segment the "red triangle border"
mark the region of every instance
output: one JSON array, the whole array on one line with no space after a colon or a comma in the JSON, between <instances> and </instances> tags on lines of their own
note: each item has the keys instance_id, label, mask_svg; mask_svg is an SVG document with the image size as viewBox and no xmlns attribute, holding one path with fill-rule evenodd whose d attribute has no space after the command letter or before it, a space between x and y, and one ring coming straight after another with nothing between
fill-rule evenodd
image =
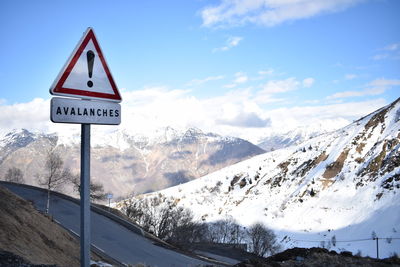
<instances>
[{"instance_id":1,"label":"red triangle border","mask_svg":"<svg viewBox=\"0 0 400 267\"><path fill-rule=\"evenodd\" d=\"M86 35L81 43L61 76L54 87L52 93L56 94L78 96L89 98L100 98L106 100L108 99L119 102L122 100L116 85L109 69L99 45L95 36L93 29L89 28ZM94 92L85 90L81 90L62 87L78 60L82 53L85 48L90 40L92 40L101 62L104 69L114 92L114 94L110 94L98 92Z\"/></svg>"}]
</instances>

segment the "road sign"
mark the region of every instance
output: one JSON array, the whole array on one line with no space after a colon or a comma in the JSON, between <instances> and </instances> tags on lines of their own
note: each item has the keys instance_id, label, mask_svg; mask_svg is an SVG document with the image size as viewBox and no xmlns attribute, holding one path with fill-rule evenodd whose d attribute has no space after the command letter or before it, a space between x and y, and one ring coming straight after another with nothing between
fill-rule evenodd
<instances>
[{"instance_id":1,"label":"road sign","mask_svg":"<svg viewBox=\"0 0 400 267\"><path fill-rule=\"evenodd\" d=\"M82 100L78 99L65 98L53 97L51 100L51 112L50 117L52 122L59 123L73 123L92 124L115 125L119 125L121 121L121 108L120 104L111 102Z\"/></svg>"},{"instance_id":2,"label":"road sign","mask_svg":"<svg viewBox=\"0 0 400 267\"><path fill-rule=\"evenodd\" d=\"M90 148L90 124L101 124L118 125L121 121L121 108L119 104L114 102L121 102L121 97L112 76L96 38L92 28L88 28L84 35L50 88L50 93L54 95L68 96L73 98L65 98L55 97L51 99L51 112L50 116L52 122L71 123L81 123L81 175L80 179L81 197L81 233L80 237L81 251L81 267L89 267L90 263Z\"/></svg>"},{"instance_id":3,"label":"road sign","mask_svg":"<svg viewBox=\"0 0 400 267\"><path fill-rule=\"evenodd\" d=\"M76 47L68 60L50 88L50 93L54 95L70 96L88 99L99 99L108 101L119 102L122 100L120 94L109 69L104 56L92 28L88 28L84 35Z\"/></svg>"}]
</instances>

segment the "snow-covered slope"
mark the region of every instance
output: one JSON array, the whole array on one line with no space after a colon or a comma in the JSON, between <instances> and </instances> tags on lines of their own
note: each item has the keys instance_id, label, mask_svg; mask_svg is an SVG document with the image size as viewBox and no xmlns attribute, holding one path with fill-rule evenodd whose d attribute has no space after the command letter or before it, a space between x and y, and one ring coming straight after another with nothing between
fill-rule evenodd
<instances>
[{"instance_id":1,"label":"snow-covered slope","mask_svg":"<svg viewBox=\"0 0 400 267\"><path fill-rule=\"evenodd\" d=\"M142 196L137 199L156 196L160 194L173 199L181 205L192 210L199 220L212 221L231 216L245 227L259 220L277 232L283 247L301 246L299 247L326 246L338 250L362 251L363 255L376 256L376 241L372 240L373 233L383 239L379 241L380 256L388 256L394 252L400 253L400 228L400 98L393 103L339 130L313 138L297 146L266 153L216 172L191 182L155 193Z\"/></svg>"}]
</instances>

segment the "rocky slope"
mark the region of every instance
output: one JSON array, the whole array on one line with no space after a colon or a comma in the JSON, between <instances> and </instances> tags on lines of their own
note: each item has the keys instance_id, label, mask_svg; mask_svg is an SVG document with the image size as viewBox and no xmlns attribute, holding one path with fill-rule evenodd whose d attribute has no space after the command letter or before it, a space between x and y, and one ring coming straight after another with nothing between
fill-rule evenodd
<instances>
[{"instance_id":1,"label":"rocky slope","mask_svg":"<svg viewBox=\"0 0 400 267\"><path fill-rule=\"evenodd\" d=\"M257 221L263 222L277 233L283 247L289 248L295 246L306 247L321 246L339 250L350 250L355 253L359 250L365 255L376 256L376 243L373 237L381 238L379 246L383 257L400 250L400 215L399 211L400 205L400 98L393 103L374 112L339 130L310 139L300 145L264 154L221 170L186 184L138 197L138 201L144 198L160 195L171 198L179 204L192 210L200 221L213 221L231 216L243 225L247 226Z\"/></svg>"},{"instance_id":2,"label":"rocky slope","mask_svg":"<svg viewBox=\"0 0 400 267\"><path fill-rule=\"evenodd\" d=\"M103 184L106 191L113 192L114 196L123 196L134 192L139 193L157 190L183 183L264 152L262 149L242 139L230 137L224 137L210 133L204 133L197 129L191 128L184 132L179 132L171 128L166 128L159 131L150 137L130 134L124 131L118 131L108 135L98 135L93 131L91 155L91 178ZM9 133L0 141L0 177L3 178L9 167L18 167L23 171L26 182L30 184L37 185L35 174L43 172L47 151L55 148L62 156L66 164L73 172L78 173L80 164L80 155L79 136L60 136L55 134L32 133L27 130L20 130Z\"/></svg>"}]
</instances>

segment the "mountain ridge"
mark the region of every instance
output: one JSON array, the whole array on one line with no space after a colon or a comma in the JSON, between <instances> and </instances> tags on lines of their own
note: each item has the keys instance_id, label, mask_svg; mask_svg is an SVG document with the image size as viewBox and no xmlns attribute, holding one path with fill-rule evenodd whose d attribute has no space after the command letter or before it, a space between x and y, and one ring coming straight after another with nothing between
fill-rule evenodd
<instances>
[{"instance_id":1,"label":"mountain ridge","mask_svg":"<svg viewBox=\"0 0 400 267\"><path fill-rule=\"evenodd\" d=\"M134 191L139 193L157 190L170 186L186 182L226 166L258 154L265 153L262 149L245 140L238 138L221 136L213 133L203 133L200 129L192 128L181 131L168 127L158 131L151 136L133 135L123 131L113 131L113 134L105 135L94 133L92 138L91 159L92 179L103 184L105 190L113 192L116 197L130 194ZM75 136L64 136L56 134L32 133L25 129L8 132L0 142L0 177L4 177L8 168L14 167L21 168L28 184L38 185L34 178L35 174L44 171L46 152L54 149L61 154L66 166L74 172L79 174L80 139Z\"/></svg>"}]
</instances>

